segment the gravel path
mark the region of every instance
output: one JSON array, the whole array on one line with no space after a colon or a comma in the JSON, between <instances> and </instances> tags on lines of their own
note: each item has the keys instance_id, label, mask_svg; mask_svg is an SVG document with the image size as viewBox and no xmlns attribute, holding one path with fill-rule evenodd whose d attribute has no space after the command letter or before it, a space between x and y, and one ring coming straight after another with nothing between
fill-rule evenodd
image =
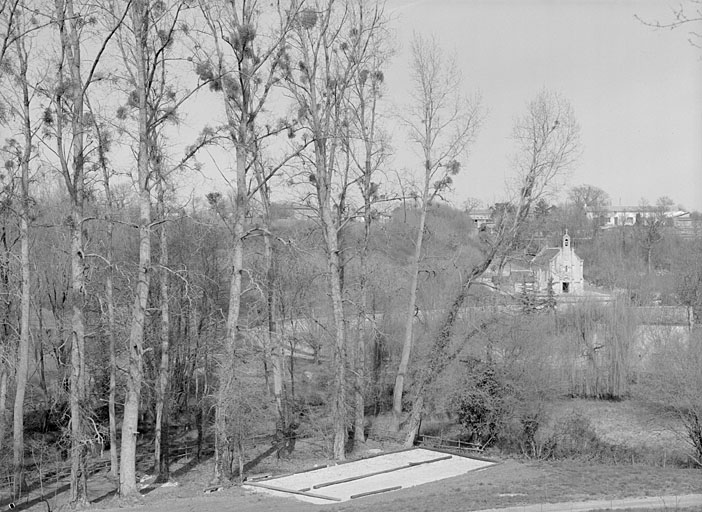
<instances>
[{"instance_id":1,"label":"gravel path","mask_svg":"<svg viewBox=\"0 0 702 512\"><path fill-rule=\"evenodd\" d=\"M702 493L678 496L666 496L642 498L635 498L612 500L598 500L578 502L569 502L549 504L537 504L503 508L486 509L476 512L588 512L606 510L637 509L649 509L678 510L682 508L695 508L695 510L702 510Z\"/></svg>"}]
</instances>

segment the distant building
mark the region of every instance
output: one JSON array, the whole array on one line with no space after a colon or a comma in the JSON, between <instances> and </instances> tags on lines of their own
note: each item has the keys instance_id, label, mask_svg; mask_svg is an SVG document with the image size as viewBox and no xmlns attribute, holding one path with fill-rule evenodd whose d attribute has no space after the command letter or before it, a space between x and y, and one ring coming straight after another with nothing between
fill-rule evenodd
<instances>
[{"instance_id":1,"label":"distant building","mask_svg":"<svg viewBox=\"0 0 702 512\"><path fill-rule=\"evenodd\" d=\"M684 214L673 217L672 220L673 228L678 235L684 238L698 238L702 237L702 219L698 216L694 217L689 213L685 212Z\"/></svg>"},{"instance_id":2,"label":"distant building","mask_svg":"<svg viewBox=\"0 0 702 512\"><path fill-rule=\"evenodd\" d=\"M534 257L530 265L534 278L534 287L539 294L547 292L550 284L555 294L564 294L569 293L580 294L584 292L583 261L575 252L571 244L571 239L566 230L561 248L544 248Z\"/></svg>"},{"instance_id":3,"label":"distant building","mask_svg":"<svg viewBox=\"0 0 702 512\"><path fill-rule=\"evenodd\" d=\"M493 210L489 208L487 209L473 209L469 211L468 216L471 218L477 230L484 226L488 228L494 227Z\"/></svg>"},{"instance_id":4,"label":"distant building","mask_svg":"<svg viewBox=\"0 0 702 512\"><path fill-rule=\"evenodd\" d=\"M636 222L638 218L648 218L660 215L670 220L670 225L685 218L690 219L690 213L679 210L674 210L661 212L660 208L653 206L612 206L605 209L586 208L586 214L589 220L597 219L601 228L606 229L621 226L633 226Z\"/></svg>"},{"instance_id":5,"label":"distant building","mask_svg":"<svg viewBox=\"0 0 702 512\"><path fill-rule=\"evenodd\" d=\"M570 294L580 294L584 293L583 261L575 252L571 244L571 236L566 232L562 239L562 246L555 248L551 247L543 248L531 260L507 262L500 271L493 271L489 276L494 282L511 288L513 292L520 292L526 290L538 294L547 294L550 286L555 295Z\"/></svg>"}]
</instances>

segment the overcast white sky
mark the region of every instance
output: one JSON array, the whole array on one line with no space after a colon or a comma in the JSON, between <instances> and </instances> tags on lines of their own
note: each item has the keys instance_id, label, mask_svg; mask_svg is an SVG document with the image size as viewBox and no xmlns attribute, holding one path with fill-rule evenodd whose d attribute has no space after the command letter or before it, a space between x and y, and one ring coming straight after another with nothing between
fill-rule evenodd
<instances>
[{"instance_id":1,"label":"overcast white sky","mask_svg":"<svg viewBox=\"0 0 702 512\"><path fill-rule=\"evenodd\" d=\"M488 205L504 197L512 144L510 136L514 118L524 112L526 103L543 87L558 91L571 101L582 129L583 157L566 185L592 184L608 191L614 204L637 205L643 197L652 203L664 194L691 210L702 210L702 50L689 45L687 29L657 31L641 24L633 15L652 20L669 20L672 16L671 7L678 4L659 0L620 1L610 0L389 0L387 7L393 17L400 49L387 74L388 96L401 101L407 83L408 47L413 31L435 34L446 50L455 50L468 92L480 90L489 113L471 154L456 182L455 203L474 196Z\"/></svg>"},{"instance_id":2,"label":"overcast white sky","mask_svg":"<svg viewBox=\"0 0 702 512\"><path fill-rule=\"evenodd\" d=\"M455 182L455 191L449 198L458 207L468 198L477 198L486 206L505 199L513 147L511 135L514 118L523 114L527 103L544 87L558 92L570 100L582 129L583 155L560 192L563 198L567 188L585 183L605 189L614 204L637 206L643 198L652 204L664 194L689 210L702 211L702 50L688 43L688 28L658 31L639 22L634 15L649 20L671 21L673 8L679 3L662 0L387 0L386 9L391 18L398 51L386 72L387 100L398 106L407 100L409 45L413 32L434 35L447 52L454 52L462 72L466 93L481 92L488 114L470 154ZM222 186L221 170L226 177L230 163L218 155L219 170L204 156L205 172L196 185L196 197ZM403 142L403 128L388 118L396 154L388 168L400 170L419 166ZM213 121L221 110L220 100L205 93L208 98L190 108L190 127Z\"/></svg>"}]
</instances>

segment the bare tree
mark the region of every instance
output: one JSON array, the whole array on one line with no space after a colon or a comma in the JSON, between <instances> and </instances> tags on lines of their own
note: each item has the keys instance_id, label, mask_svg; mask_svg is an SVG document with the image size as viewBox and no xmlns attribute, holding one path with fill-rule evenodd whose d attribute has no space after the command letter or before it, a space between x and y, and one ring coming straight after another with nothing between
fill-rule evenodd
<instances>
[{"instance_id":1,"label":"bare tree","mask_svg":"<svg viewBox=\"0 0 702 512\"><path fill-rule=\"evenodd\" d=\"M699 48L702 47L700 40L702 36L702 0L687 0L684 2L680 2L677 6L672 8L672 19L667 21L654 20L656 21L645 20L638 15L634 16L645 25L658 29L665 29L672 30L684 27L689 29L688 36L688 40L691 45Z\"/></svg>"},{"instance_id":2,"label":"bare tree","mask_svg":"<svg viewBox=\"0 0 702 512\"><path fill-rule=\"evenodd\" d=\"M512 134L518 149L514 161L518 178L516 194L505 214L498 219L494 239L486 241L483 257L467 271L461 279L458 292L446 310L445 316L431 342L424 365L414 386L412 406L405 444L410 447L416 439L424 406L424 402L428 388L461 351L463 343L454 348L454 327L471 286L491 264L511 249L517 240L533 206L548 190L556 178L574 164L579 154L579 129L572 108L566 100L559 95L543 90L528 104L526 114L517 120ZM478 324L464 339L466 344L482 327Z\"/></svg>"},{"instance_id":3,"label":"bare tree","mask_svg":"<svg viewBox=\"0 0 702 512\"><path fill-rule=\"evenodd\" d=\"M71 416L71 502L87 504L87 482L86 449L83 432L85 420L84 410L86 389L84 333L85 279L84 244L85 231L84 220L84 203L85 181L84 170L85 156L84 151L85 133L83 129L84 82L81 73L82 64L80 39L77 14L74 9L73 0L61 0L56 3L56 16L62 52L58 68L60 89L66 82L73 85L69 90L58 90L55 95L57 116L56 129L56 149L65 183L72 201L71 224L72 228L71 241L72 286L70 296L73 310L71 348L70 408ZM71 136L65 137L65 130L70 130ZM63 144L68 137L68 148Z\"/></svg>"},{"instance_id":4,"label":"bare tree","mask_svg":"<svg viewBox=\"0 0 702 512\"><path fill-rule=\"evenodd\" d=\"M264 365L265 377L268 385L267 365L269 361L271 367L272 387L276 410L276 436L277 442L275 448L279 454L284 450L290 453L294 450L299 420L290 404L294 399L292 374L290 392L286 384L285 371L284 340L285 336L283 326L285 305L281 297L281 280L279 254L281 245L274 233L273 217L270 179L283 165L272 166L264 163L262 152L258 147L264 141L257 139L255 145L257 149L254 155L255 186L260 200L260 227L264 248L264 273L262 289L264 296L264 311L267 328L264 341ZM284 165L292 158L296 158L307 144L303 143L282 159Z\"/></svg>"},{"instance_id":5,"label":"bare tree","mask_svg":"<svg viewBox=\"0 0 702 512\"><path fill-rule=\"evenodd\" d=\"M583 184L570 189L568 193L568 205L572 210L573 217L568 218L571 232L576 230L580 227L587 228L590 237L595 238L602 224L603 216L611 202L609 195L605 191L598 187L591 185Z\"/></svg>"},{"instance_id":6,"label":"bare tree","mask_svg":"<svg viewBox=\"0 0 702 512\"><path fill-rule=\"evenodd\" d=\"M120 496L137 494L136 479L136 454L137 428L141 391L144 378L144 334L149 291L153 269L151 260L153 220L152 192L156 183L169 174L166 156L163 151L161 136L165 125L176 120L178 107L191 95L192 91L180 97L169 80L169 60L181 14L186 7L185 2L177 1L169 3L146 0L133 0L130 5L129 34L120 40L128 82L133 88L126 107L121 107L122 117L126 117L125 111L133 111L137 126L135 137L136 171L139 211L138 229L139 249L138 275L134 297L129 344L129 361L122 429L120 461ZM191 158L200 143L187 150L184 159Z\"/></svg>"},{"instance_id":7,"label":"bare tree","mask_svg":"<svg viewBox=\"0 0 702 512\"><path fill-rule=\"evenodd\" d=\"M36 6L27 1L20 0L4 4L0 19L5 32L1 55L3 71L0 75L3 79L3 114L0 121L11 135L2 149L10 155L5 168L17 174L10 179L4 193L9 196L4 198L8 206L15 202L13 180L18 183L19 193L17 211L19 225L20 257L20 304L19 339L15 367L15 397L13 415L13 467L14 477L13 494L17 498L23 490L24 444L24 410L28 375L30 330L30 248L31 199L29 191L31 161L36 155L36 134L41 124L33 114L36 98L37 70L29 63L37 56L34 51L33 14ZM0 399L3 403L0 408L3 437L5 429L5 406L8 376L6 364L4 360L0 372ZM3 264L3 286L9 294L9 260ZM10 301L6 298L4 313L4 334L7 335ZM5 253L9 257L9 248L6 230L2 236Z\"/></svg>"},{"instance_id":8,"label":"bare tree","mask_svg":"<svg viewBox=\"0 0 702 512\"><path fill-rule=\"evenodd\" d=\"M20 81L22 89L22 131L24 138L22 155L20 160L21 176L21 211L20 220L21 266L22 278L21 283L21 306L20 339L16 384L17 388L15 401L14 420L13 458L15 479L15 495L18 496L21 491L23 455L24 448L23 437L24 385L26 386L28 371L28 362L30 299L29 223L30 215L29 192L29 167L32 154L32 144L33 134L31 122L29 88L27 79L28 61L29 56L24 40L20 39L18 43L17 57L20 64Z\"/></svg>"},{"instance_id":9,"label":"bare tree","mask_svg":"<svg viewBox=\"0 0 702 512\"><path fill-rule=\"evenodd\" d=\"M583 184L570 189L568 193L568 199L573 205L579 209L585 210L589 208L596 211L601 210L607 207L611 204L611 200L607 192L600 188L592 185Z\"/></svg>"},{"instance_id":10,"label":"bare tree","mask_svg":"<svg viewBox=\"0 0 702 512\"><path fill-rule=\"evenodd\" d=\"M170 468L168 454L169 402L168 398L170 365L170 310L169 299L170 295L169 284L170 277L168 243L168 224L166 202L167 184L165 175L161 173L156 177L157 215L160 222L158 227L159 243L159 287L160 317L160 359L156 387L154 457L154 471L164 480L168 481Z\"/></svg>"},{"instance_id":11,"label":"bare tree","mask_svg":"<svg viewBox=\"0 0 702 512\"><path fill-rule=\"evenodd\" d=\"M434 199L451 185L453 176L460 171L460 163L474 139L481 120L479 100L468 99L463 92L462 78L453 59L447 58L435 39L415 34L412 42L410 67L411 79L411 101L401 118L408 131L410 141L415 144L422 161L422 177L418 192L420 215L410 270L409 295L406 308L403 344L393 392L393 415L395 428L399 429L402 412L402 400L413 342L413 327L415 319L418 283L422 258L422 247L428 209Z\"/></svg>"},{"instance_id":12,"label":"bare tree","mask_svg":"<svg viewBox=\"0 0 702 512\"><path fill-rule=\"evenodd\" d=\"M148 0L135 0L131 6L131 19L134 41L134 59L135 89L138 131L137 152L137 177L139 200L139 252L138 275L132 311L132 320L129 338L129 366L123 416L120 452L119 493L123 496L132 495L138 492L136 485L136 448L139 405L143 375L143 346L146 311L151 275L151 233L152 209L151 198L152 178L150 172L150 160L158 161L155 137L154 113L148 101L152 80L157 67L149 67L149 35L153 29Z\"/></svg>"},{"instance_id":13,"label":"bare tree","mask_svg":"<svg viewBox=\"0 0 702 512\"><path fill-rule=\"evenodd\" d=\"M365 392L367 385L367 355L369 347L378 334L371 298L372 267L369 260L372 227L376 214L375 207L382 199L380 191L381 172L390 152L388 138L381 128L380 104L384 93L384 76L383 69L390 57L391 51L388 45L388 34L378 30L369 41L371 52L363 52L356 58L362 61L352 82L347 100L348 120L348 137L346 150L352 159L357 174L356 178L362 201L361 212L364 225L363 235L359 251L358 316L355 340L354 375L354 445L365 442L364 422Z\"/></svg>"},{"instance_id":14,"label":"bare tree","mask_svg":"<svg viewBox=\"0 0 702 512\"><path fill-rule=\"evenodd\" d=\"M74 0L56 0L55 5L55 24L58 32L60 51L57 67L57 83L52 93L53 112L56 118L54 123L55 153L63 181L71 203L71 282L70 301L72 313L70 400L71 422L71 503L87 504L87 448L95 436L88 425L87 416L87 384L88 380L85 353L85 334L86 280L87 270L85 249L86 225L85 211L86 191L86 163L89 157L86 147L91 126L86 123L86 100L89 88L95 82L98 65L109 43L126 14L126 10L115 18L114 23L106 33L100 34L96 53L91 52L92 61L87 71L82 67L86 35L82 17L96 16L90 6L77 4Z\"/></svg>"},{"instance_id":15,"label":"bare tree","mask_svg":"<svg viewBox=\"0 0 702 512\"><path fill-rule=\"evenodd\" d=\"M16 498L22 493L24 453L23 423L24 404L28 373L30 296L29 224L30 214L29 191L29 167L33 152L32 146L34 135L31 113L31 100L28 71L29 63L29 43L23 38L18 38L13 45L18 63L17 80L20 90L20 108L16 112L21 122L22 142L15 145L17 164L20 171L20 224L21 298L20 331L15 383L16 390L14 407L13 452L14 486L13 493ZM17 16L26 17L26 12L16 12ZM25 9L23 4L20 9Z\"/></svg>"},{"instance_id":16,"label":"bare tree","mask_svg":"<svg viewBox=\"0 0 702 512\"><path fill-rule=\"evenodd\" d=\"M275 254L271 207L271 188L265 178L266 172L260 157L256 157L256 178L259 191L263 229L265 273L265 305L267 330L265 344L269 353L273 385L273 393L275 402L277 419L276 426L277 433L284 440L295 435L293 431L293 423L290 419L288 401L285 390L283 345L278 328L278 294L276 288L278 284L278 272Z\"/></svg>"},{"instance_id":17,"label":"bare tree","mask_svg":"<svg viewBox=\"0 0 702 512\"><path fill-rule=\"evenodd\" d=\"M14 338L15 329L13 319L14 305L16 304L12 264L14 247L17 241L13 233L15 223L13 217L14 209L12 205L15 199L15 186L11 181L3 192L0 210L1 221L0 228L0 334L2 341L0 345L0 452L4 443L7 427L7 401L11 369L14 367L11 346L11 342ZM12 149L12 144L2 149Z\"/></svg>"},{"instance_id":18,"label":"bare tree","mask_svg":"<svg viewBox=\"0 0 702 512\"><path fill-rule=\"evenodd\" d=\"M3 447L7 426L6 421L6 412L8 388L8 377L9 371L8 371L6 358L3 354L2 366L0 366L0 451Z\"/></svg>"},{"instance_id":19,"label":"bare tree","mask_svg":"<svg viewBox=\"0 0 702 512\"><path fill-rule=\"evenodd\" d=\"M295 28L288 41L291 49L291 61L297 62L297 69L287 68L286 81L298 109L298 122L306 137L312 140L313 153L303 159L308 183L314 189L307 203L314 211L322 231L326 256L328 282L334 328L332 424L334 432L333 453L335 460L345 459L347 431L347 323L344 308L342 244L341 233L350 218L349 214L348 193L351 181L348 170L338 158L348 118L344 103L354 78L358 75L363 58L370 50L369 42L384 23L382 6L361 1L345 3L334 0L306 3L296 19Z\"/></svg>"},{"instance_id":20,"label":"bare tree","mask_svg":"<svg viewBox=\"0 0 702 512\"><path fill-rule=\"evenodd\" d=\"M164 472L163 477L168 477L168 468L165 438L167 432L168 406L171 367L170 350L169 261L165 194L175 172L186 168L201 148L212 142L212 134L205 128L195 142L187 147L181 158L173 160L167 152L168 127L178 122L180 107L199 90L200 85L181 90L176 84L173 62L177 61L183 48L177 44L177 35L191 33L184 13L195 6L185 0L158 1L148 0L130 0L128 7L129 20L118 39L123 62L124 75L121 81L129 88L127 102L117 109L117 118L134 122L136 126L132 140L132 150L136 157L136 168L132 174L138 193L138 271L131 314L132 318L128 343L129 359L120 453L120 496L137 494L136 467L137 428L142 389L144 382L145 333L149 295L153 272L152 251L152 236L156 226L162 243L158 267L160 272L159 301L160 323L158 328L160 344L156 396L157 420L155 450L155 469ZM152 200L154 193L157 199L156 213ZM154 220L154 212L161 217Z\"/></svg>"},{"instance_id":21,"label":"bare tree","mask_svg":"<svg viewBox=\"0 0 702 512\"><path fill-rule=\"evenodd\" d=\"M0 13L2 13L2 43L0 47L0 65L5 64L5 55L9 48L16 39L18 34L17 27L17 20L21 5L21 0L2 0L0 3Z\"/></svg>"},{"instance_id":22,"label":"bare tree","mask_svg":"<svg viewBox=\"0 0 702 512\"><path fill-rule=\"evenodd\" d=\"M106 244L105 258L107 262L107 266L105 278L105 305L107 320L106 324L107 330L109 361L108 416L109 428L110 456L110 475L114 478L118 478L119 472L116 405L117 369L116 336L116 317L114 293L115 253L114 220L116 207L111 181L113 177L109 167L108 154L112 143L109 129L98 122L95 113L91 110L97 142L97 167L102 173L103 187L105 196Z\"/></svg>"},{"instance_id":23,"label":"bare tree","mask_svg":"<svg viewBox=\"0 0 702 512\"><path fill-rule=\"evenodd\" d=\"M41 30L46 26L47 16L40 22L38 16L41 11L38 6L24 0L0 0L0 75L4 74L8 71L6 57L7 53L13 45L23 38ZM27 12L31 13L27 19Z\"/></svg>"},{"instance_id":24,"label":"bare tree","mask_svg":"<svg viewBox=\"0 0 702 512\"><path fill-rule=\"evenodd\" d=\"M226 408L235 380L235 351L238 343L244 266L244 241L251 233L247 231L246 220L252 198L260 191L264 195L268 192L269 180L280 170L282 163L264 170L261 164L262 139L286 132L290 126L282 119L276 126L266 125L264 130L259 119L268 102L271 91L280 79L286 60L284 43L297 9L294 3L286 6L279 5L279 27L266 22L264 14L275 20L275 11L270 10L266 14L256 1L237 3L200 1L200 8L211 39L213 52L209 55L200 55L196 70L202 80L210 82L210 89L220 93L227 122L225 135L235 150L234 209L226 222L232 236L231 263L232 276L230 283L224 358L220 370L215 423L216 438L214 479L218 481L230 475L233 458L230 443L226 442L228 418ZM280 426L284 423L279 395L276 399ZM210 195L209 198L215 207L221 196ZM248 186L253 174L258 178L253 187Z\"/></svg>"},{"instance_id":25,"label":"bare tree","mask_svg":"<svg viewBox=\"0 0 702 512\"><path fill-rule=\"evenodd\" d=\"M648 274L653 271L652 256L654 248L664 240L664 230L668 223L673 221L669 218L669 214L675 203L668 197L664 196L658 199L655 206L650 206L646 201L642 201L640 205L642 213L637 216L635 225L637 240L642 249Z\"/></svg>"}]
</instances>

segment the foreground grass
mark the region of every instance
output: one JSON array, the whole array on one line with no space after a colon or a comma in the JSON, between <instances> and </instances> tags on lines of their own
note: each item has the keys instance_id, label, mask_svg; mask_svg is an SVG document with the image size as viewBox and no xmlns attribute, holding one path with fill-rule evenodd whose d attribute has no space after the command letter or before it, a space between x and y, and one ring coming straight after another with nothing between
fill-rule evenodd
<instances>
[{"instance_id":1,"label":"foreground grass","mask_svg":"<svg viewBox=\"0 0 702 512\"><path fill-rule=\"evenodd\" d=\"M206 496L201 492L210 476L209 467L198 468L180 480L178 487L157 490L143 497L139 508L106 500L95 505L101 508L115 509L119 506L121 511L180 512L195 510L199 512L213 512L226 509L241 512L261 512L275 510L298 512L313 510L354 512L383 510L388 512L459 511L471 511L521 505L638 497L693 494L702 493L702 470L642 466L593 464L577 461L545 462L523 462L508 460L496 466L446 480L340 504L317 507L289 498L275 498L234 487ZM685 509L661 508L667 512Z\"/></svg>"},{"instance_id":2,"label":"foreground grass","mask_svg":"<svg viewBox=\"0 0 702 512\"><path fill-rule=\"evenodd\" d=\"M380 496L362 503L338 507L338 510L360 511L377 509L382 502L382 509L388 511L406 511L440 510L444 511L477 510L515 505L653 496L693 494L702 492L702 471L691 469L659 468L643 466L615 466L573 461L546 463L519 463L515 461L508 461L497 467L451 479L405 490L386 502Z\"/></svg>"},{"instance_id":3,"label":"foreground grass","mask_svg":"<svg viewBox=\"0 0 702 512\"><path fill-rule=\"evenodd\" d=\"M666 508L634 508L616 509L617 512L692 512L699 511L698 507L691 508L687 507L683 508L675 507L668 507ZM591 512L604 512L611 511L614 509L598 509Z\"/></svg>"}]
</instances>

